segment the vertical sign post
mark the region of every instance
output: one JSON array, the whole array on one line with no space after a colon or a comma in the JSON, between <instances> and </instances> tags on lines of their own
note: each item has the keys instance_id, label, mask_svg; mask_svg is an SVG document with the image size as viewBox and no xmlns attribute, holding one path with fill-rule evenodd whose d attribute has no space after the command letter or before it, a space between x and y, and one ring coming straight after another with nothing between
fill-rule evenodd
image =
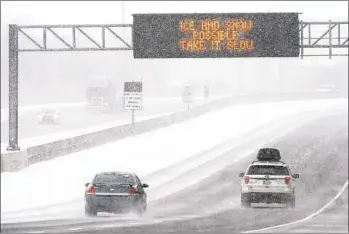
<instances>
[{"instance_id":1,"label":"vertical sign post","mask_svg":"<svg viewBox=\"0 0 349 234\"><path fill-rule=\"evenodd\" d=\"M204 90L204 94L206 101L209 97L209 87L207 86L205 86Z\"/></svg>"},{"instance_id":2,"label":"vertical sign post","mask_svg":"<svg viewBox=\"0 0 349 234\"><path fill-rule=\"evenodd\" d=\"M135 120L134 115L134 109L132 109L132 124L134 125Z\"/></svg>"},{"instance_id":3,"label":"vertical sign post","mask_svg":"<svg viewBox=\"0 0 349 234\"><path fill-rule=\"evenodd\" d=\"M9 144L7 148L8 151L20 150L18 143L18 30L17 25L9 25Z\"/></svg>"},{"instance_id":4,"label":"vertical sign post","mask_svg":"<svg viewBox=\"0 0 349 234\"><path fill-rule=\"evenodd\" d=\"M124 100L125 109L128 110L132 110L132 124L136 123L135 122L134 110L142 110L142 82L125 82L124 89Z\"/></svg>"}]
</instances>

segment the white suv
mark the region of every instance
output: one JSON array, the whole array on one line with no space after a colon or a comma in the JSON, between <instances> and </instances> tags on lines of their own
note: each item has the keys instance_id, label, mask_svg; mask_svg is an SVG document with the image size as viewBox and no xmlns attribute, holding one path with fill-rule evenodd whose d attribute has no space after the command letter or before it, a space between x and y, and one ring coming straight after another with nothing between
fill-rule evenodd
<instances>
[{"instance_id":1,"label":"white suv","mask_svg":"<svg viewBox=\"0 0 349 234\"><path fill-rule=\"evenodd\" d=\"M244 179L241 182L241 207L251 207L251 203L265 203L269 204L274 203L284 203L287 207L294 208L295 206L295 186L294 179L299 178L299 174L292 174L289 168L285 163L278 160L268 161L262 160L264 161L255 161L251 163L245 173L241 173L238 175ZM270 149L273 150L278 150L274 149Z\"/></svg>"}]
</instances>

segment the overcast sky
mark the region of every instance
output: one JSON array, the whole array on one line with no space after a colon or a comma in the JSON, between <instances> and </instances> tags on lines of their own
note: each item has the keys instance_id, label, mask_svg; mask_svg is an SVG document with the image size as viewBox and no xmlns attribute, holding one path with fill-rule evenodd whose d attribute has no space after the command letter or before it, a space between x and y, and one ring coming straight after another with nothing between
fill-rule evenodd
<instances>
[{"instance_id":1,"label":"overcast sky","mask_svg":"<svg viewBox=\"0 0 349 234\"><path fill-rule=\"evenodd\" d=\"M132 23L132 13L195 13L242 12L298 12L303 13L300 19L307 20L321 20L325 21L330 20L348 20L348 1L280 1L278 2L240 1L156 1L152 2L140 1L123 2L119 1L114 2L108 1L38 1L7 1L1 3L1 15L3 22L9 23L30 24L51 24L110 23L120 23L124 21L127 23ZM124 9L124 18L121 10Z\"/></svg>"}]
</instances>

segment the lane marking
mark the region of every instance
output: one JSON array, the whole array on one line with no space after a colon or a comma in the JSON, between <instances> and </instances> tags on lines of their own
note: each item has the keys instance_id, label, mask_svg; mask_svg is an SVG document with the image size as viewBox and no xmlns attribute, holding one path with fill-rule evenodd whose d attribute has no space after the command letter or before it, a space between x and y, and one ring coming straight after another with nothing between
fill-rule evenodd
<instances>
[{"instance_id":1,"label":"lane marking","mask_svg":"<svg viewBox=\"0 0 349 234\"><path fill-rule=\"evenodd\" d=\"M99 227L103 228L110 228L116 226L114 225L104 225Z\"/></svg>"},{"instance_id":2,"label":"lane marking","mask_svg":"<svg viewBox=\"0 0 349 234\"><path fill-rule=\"evenodd\" d=\"M270 227L266 228L249 231L243 232L244 233L265 232L263 231L265 231L277 228L284 227L300 223L308 220L313 218L321 213L336 201L342 194L346 189L348 186L348 179L342 188L335 197L331 200L323 207L316 212L310 215L303 219L288 223L280 225Z\"/></svg>"},{"instance_id":3,"label":"lane marking","mask_svg":"<svg viewBox=\"0 0 349 234\"><path fill-rule=\"evenodd\" d=\"M65 230L68 231L75 231L83 229L79 227L77 228L72 228Z\"/></svg>"},{"instance_id":4,"label":"lane marking","mask_svg":"<svg viewBox=\"0 0 349 234\"><path fill-rule=\"evenodd\" d=\"M152 224L167 222L184 220L189 219L193 219L198 218L203 216L197 215L182 215L184 216L180 216L169 218L162 218L154 220L149 221L145 220L139 220L141 221L134 220L133 222L123 223L113 224L109 224L98 226L96 227L99 228L107 228L131 226L145 226L154 225Z\"/></svg>"},{"instance_id":5,"label":"lane marking","mask_svg":"<svg viewBox=\"0 0 349 234\"><path fill-rule=\"evenodd\" d=\"M35 234L38 233L44 233L44 231L28 231L27 233Z\"/></svg>"}]
</instances>

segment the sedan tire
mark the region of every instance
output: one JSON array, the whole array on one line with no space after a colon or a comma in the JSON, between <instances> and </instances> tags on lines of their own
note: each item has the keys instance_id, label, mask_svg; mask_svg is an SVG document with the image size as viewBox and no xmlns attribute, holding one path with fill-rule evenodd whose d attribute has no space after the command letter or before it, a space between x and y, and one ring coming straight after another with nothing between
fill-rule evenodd
<instances>
[{"instance_id":1,"label":"sedan tire","mask_svg":"<svg viewBox=\"0 0 349 234\"><path fill-rule=\"evenodd\" d=\"M97 216L97 212L91 207L88 205L86 205L85 208L85 215L90 216L88 217L93 217Z\"/></svg>"}]
</instances>

